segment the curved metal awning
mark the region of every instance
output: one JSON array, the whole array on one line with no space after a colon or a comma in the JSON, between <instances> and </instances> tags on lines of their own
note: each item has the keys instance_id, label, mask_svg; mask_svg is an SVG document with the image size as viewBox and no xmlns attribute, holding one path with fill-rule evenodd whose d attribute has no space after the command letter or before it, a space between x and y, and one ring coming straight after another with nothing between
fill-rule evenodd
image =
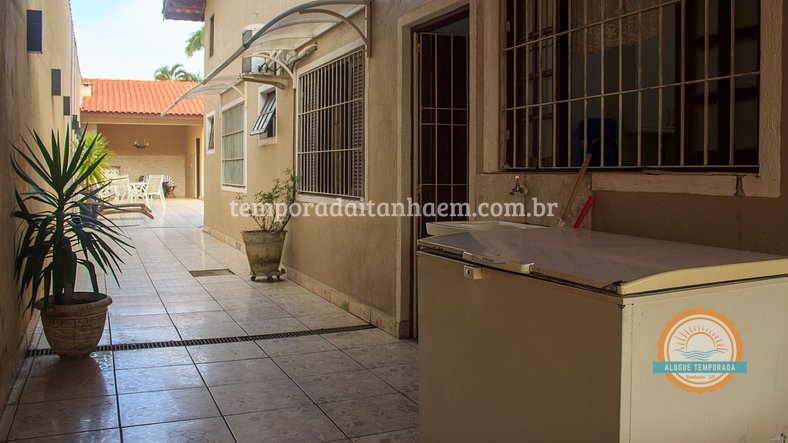
<instances>
[{"instance_id":1,"label":"curved metal awning","mask_svg":"<svg viewBox=\"0 0 788 443\"><path fill-rule=\"evenodd\" d=\"M368 57L370 53L370 8L372 0L313 0L288 9L277 15L268 22L259 26L245 42L224 61L208 74L201 83L188 91L165 110L163 116L183 99L210 93L220 93L232 87L239 81L252 81L272 84L278 87L284 87L290 80L295 88L295 64L315 49L310 47L317 38L334 28L344 24L352 28L359 36L364 43ZM287 77L267 74L245 74L233 77L219 77L219 74L240 57L257 57L271 65L275 65ZM364 14L363 26L359 27L352 19L360 13ZM235 82L231 86L227 85L227 78L233 78Z\"/></svg>"}]
</instances>

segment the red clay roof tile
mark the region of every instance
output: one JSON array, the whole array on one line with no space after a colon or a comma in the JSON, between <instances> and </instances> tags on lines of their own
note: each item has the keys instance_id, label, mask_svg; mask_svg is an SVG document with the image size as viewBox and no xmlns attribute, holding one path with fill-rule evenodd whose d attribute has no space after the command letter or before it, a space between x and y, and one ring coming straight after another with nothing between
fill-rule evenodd
<instances>
[{"instance_id":1,"label":"red clay roof tile","mask_svg":"<svg viewBox=\"0 0 788 443\"><path fill-rule=\"evenodd\" d=\"M82 111L87 112L129 114L149 114L158 115L186 91L197 84L193 82L175 81L138 80L87 79L82 79L83 83L88 83L92 85L92 96L83 98ZM192 116L202 116L204 112L203 101L201 96L183 101L170 111L167 115Z\"/></svg>"}]
</instances>

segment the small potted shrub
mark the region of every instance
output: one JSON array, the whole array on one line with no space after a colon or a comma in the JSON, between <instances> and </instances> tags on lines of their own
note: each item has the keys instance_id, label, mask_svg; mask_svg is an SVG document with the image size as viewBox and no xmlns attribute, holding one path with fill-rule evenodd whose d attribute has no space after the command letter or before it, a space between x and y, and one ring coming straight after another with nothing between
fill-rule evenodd
<instances>
[{"instance_id":1,"label":"small potted shrub","mask_svg":"<svg viewBox=\"0 0 788 443\"><path fill-rule=\"evenodd\" d=\"M250 217L260 229L241 232L251 272L251 280L255 281L258 276L264 276L271 282L275 276L278 280L285 271L279 268L286 235L285 229L291 217L290 206L295 202L296 185L297 179L291 170L286 170L286 179L275 179L273 188L268 191L261 191L255 194L251 203L251 210L242 214ZM236 200L248 204L242 195L238 195Z\"/></svg>"},{"instance_id":2,"label":"small potted shrub","mask_svg":"<svg viewBox=\"0 0 788 443\"><path fill-rule=\"evenodd\" d=\"M98 285L98 272L115 275L122 260L110 244L116 245L125 252L129 245L120 229L103 216L88 208L97 202L112 209L112 205L102 200L100 194L106 185L91 184L88 178L100 167L105 155L93 156L95 137L90 143L83 137L74 145L73 152L52 132L51 146L47 146L36 133L32 132L35 150L25 140L25 150L13 146L16 155L12 157L12 167L18 177L29 187L29 191L15 190L17 206L12 216L22 221L16 254L15 277L19 286L19 298L23 301L28 288L32 293L27 308L39 308L45 335L54 352L62 357L83 357L89 355L96 347L103 333L108 306L113 302L108 295L100 293ZM76 291L77 270L80 266L87 269L93 291Z\"/></svg>"}]
</instances>

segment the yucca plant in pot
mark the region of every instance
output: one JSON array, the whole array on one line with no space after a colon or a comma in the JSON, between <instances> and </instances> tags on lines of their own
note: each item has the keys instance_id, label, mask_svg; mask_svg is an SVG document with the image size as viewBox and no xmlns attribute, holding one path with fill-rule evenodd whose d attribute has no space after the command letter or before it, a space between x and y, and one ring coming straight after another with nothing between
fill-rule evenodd
<instances>
[{"instance_id":1,"label":"yucca plant in pot","mask_svg":"<svg viewBox=\"0 0 788 443\"><path fill-rule=\"evenodd\" d=\"M90 205L100 204L112 208L111 204L101 199L100 194L106 185L91 184L88 180L104 159L103 155L94 158L95 138L89 142L84 136L74 145L72 153L52 131L50 147L34 132L30 132L34 142L33 146L24 140L25 150L13 145L12 166L16 174L29 190L15 189L17 207L12 216L22 221L16 254L15 277L19 286L19 300L24 300L27 289L32 292L27 309L35 308L40 310L45 335L54 352L62 357L85 357L96 348L103 332L108 307L113 299L99 291L99 271L104 275L111 275L116 279L122 260L112 245L125 252L131 247L122 231L111 221L89 209ZM78 267L83 267L89 276L92 291L76 291Z\"/></svg>"},{"instance_id":2,"label":"yucca plant in pot","mask_svg":"<svg viewBox=\"0 0 788 443\"><path fill-rule=\"evenodd\" d=\"M241 232L251 273L251 280L255 281L258 276L264 276L271 282L275 276L278 280L285 271L279 268L287 231L285 229L291 217L291 206L295 201L297 177L289 170L285 170L286 178L274 180L274 186L268 191L261 191L253 195L253 202L247 202L243 195L237 195L237 200L243 204L248 204L247 208L242 207L241 215L247 216L253 219L259 229Z\"/></svg>"}]
</instances>

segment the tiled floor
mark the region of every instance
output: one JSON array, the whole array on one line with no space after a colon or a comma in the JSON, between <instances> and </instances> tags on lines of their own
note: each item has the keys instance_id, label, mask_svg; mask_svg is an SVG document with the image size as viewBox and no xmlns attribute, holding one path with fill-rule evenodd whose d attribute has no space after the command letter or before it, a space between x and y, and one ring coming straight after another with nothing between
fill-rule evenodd
<instances>
[{"instance_id":1,"label":"tiled floor","mask_svg":"<svg viewBox=\"0 0 788 443\"><path fill-rule=\"evenodd\" d=\"M86 360L62 360L55 356L28 358L24 364L0 423L0 441L71 442L314 442L323 441L404 442L417 441L418 395L416 345L411 341L400 341L374 328L357 331L222 344L95 353ZM114 299L102 344L120 344L255 335L357 325L364 322L293 283L250 282L244 254L202 232L201 201L170 199L166 211L157 210L154 222L131 215L120 218L136 249L127 259L118 285L108 279L105 289ZM188 271L229 268L235 275L194 278ZM49 347L40 330L34 338L34 347Z\"/></svg>"}]
</instances>

